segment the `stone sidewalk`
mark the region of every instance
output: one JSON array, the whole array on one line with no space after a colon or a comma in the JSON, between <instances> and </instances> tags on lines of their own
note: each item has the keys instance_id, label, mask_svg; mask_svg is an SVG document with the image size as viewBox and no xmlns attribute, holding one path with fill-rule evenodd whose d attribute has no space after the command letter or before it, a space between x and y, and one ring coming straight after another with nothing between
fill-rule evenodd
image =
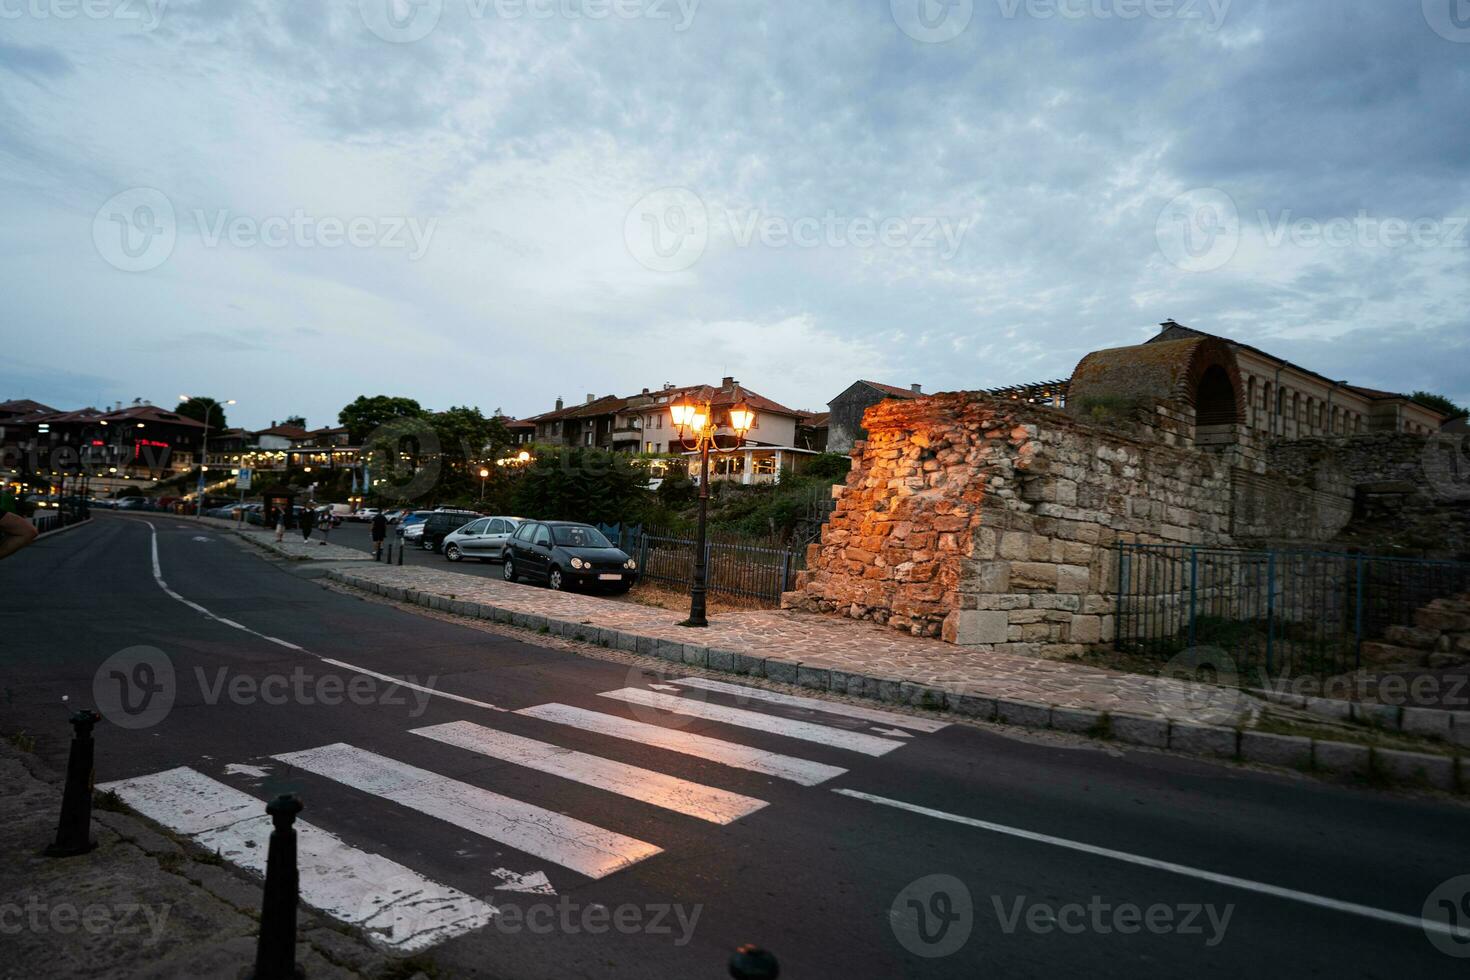
<instances>
[{"instance_id":1,"label":"stone sidewalk","mask_svg":"<svg viewBox=\"0 0 1470 980\"><path fill-rule=\"evenodd\" d=\"M1205 756L1356 775L1376 774L1446 790L1470 785L1470 758L1254 730L1264 712L1291 712L1233 690L1176 679L1118 672L1073 663L970 650L849 619L790 611L730 612L714 617L708 630L677 626L679 615L668 610L433 569L371 565L330 570L329 578L392 599L651 656L677 663L918 708L948 711L980 720L1110 738L1120 742ZM1447 739L1452 744L1470 744L1469 726Z\"/></svg>"},{"instance_id":2,"label":"stone sidewalk","mask_svg":"<svg viewBox=\"0 0 1470 980\"><path fill-rule=\"evenodd\" d=\"M282 557L298 560L372 561L372 555L356 549L323 542L320 532L314 532L310 541L303 540L299 530L288 530L280 544L275 541L275 532L251 525L215 518L197 518L188 515L179 520L221 531L232 531L244 540Z\"/></svg>"},{"instance_id":3,"label":"stone sidewalk","mask_svg":"<svg viewBox=\"0 0 1470 980\"><path fill-rule=\"evenodd\" d=\"M191 843L183 842L124 812L93 808L93 831L99 847L85 855L58 859L41 856L42 849L54 839L61 800L60 774L46 769L34 755L0 740L0 910L6 911L0 978L69 977L235 977L253 963L263 883L228 866ZM305 907L298 916L297 961L313 978L406 977L405 963L383 953Z\"/></svg>"}]
</instances>

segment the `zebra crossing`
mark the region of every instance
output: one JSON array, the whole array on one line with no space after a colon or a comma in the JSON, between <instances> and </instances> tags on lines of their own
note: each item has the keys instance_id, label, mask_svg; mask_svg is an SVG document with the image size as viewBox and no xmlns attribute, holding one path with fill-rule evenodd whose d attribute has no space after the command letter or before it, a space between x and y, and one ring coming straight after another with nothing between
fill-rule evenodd
<instances>
[{"instance_id":1,"label":"zebra crossing","mask_svg":"<svg viewBox=\"0 0 1470 980\"><path fill-rule=\"evenodd\" d=\"M492 723L514 716L539 723L538 733L554 740L561 733L585 746L589 737L615 755L619 747L651 750L652 756L672 763L677 755L715 765L714 780L724 768L813 788L848 772L841 766L685 729L696 721L750 731L835 753L875 758L901 749L912 735L938 732L944 722L690 676L659 683L600 692L605 710L551 702L484 717L406 729L414 749L434 744L636 802L707 828L727 826L772 806L756 796L521 734ZM267 761L341 785L364 801L431 818L524 856L527 871L487 866L484 875L489 892L532 881L540 894L554 893L545 871L559 869L596 881L666 852L661 844L603 826L612 808L577 816L491 790L352 744L336 742L270 756ZM371 849L371 843L354 844L307 820L297 820L302 901L360 929L386 950L413 953L485 926L498 913L492 901L438 882ZM102 785L144 815L255 873L263 874L271 823L261 799L195 769L181 767ZM259 771L255 766L229 766L226 774ZM645 821L639 834L654 837ZM734 698L734 706L711 698Z\"/></svg>"}]
</instances>

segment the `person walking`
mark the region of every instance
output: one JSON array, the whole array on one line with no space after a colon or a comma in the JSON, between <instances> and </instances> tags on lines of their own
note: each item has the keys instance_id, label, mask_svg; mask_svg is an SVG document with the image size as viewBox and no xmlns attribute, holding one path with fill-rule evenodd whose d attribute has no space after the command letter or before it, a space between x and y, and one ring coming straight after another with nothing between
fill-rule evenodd
<instances>
[{"instance_id":1,"label":"person walking","mask_svg":"<svg viewBox=\"0 0 1470 980\"><path fill-rule=\"evenodd\" d=\"M324 510L320 518L322 533L322 540L318 543L322 546L328 545L328 536L333 524L333 515L329 504Z\"/></svg>"},{"instance_id":2,"label":"person walking","mask_svg":"<svg viewBox=\"0 0 1470 980\"><path fill-rule=\"evenodd\" d=\"M286 529L286 512L284 508L279 508L276 512L277 519L275 530L275 541L279 544L283 542Z\"/></svg>"},{"instance_id":3,"label":"person walking","mask_svg":"<svg viewBox=\"0 0 1470 980\"><path fill-rule=\"evenodd\" d=\"M302 535L303 543L309 542L315 526L316 515L314 510L309 506L304 508L298 519L299 521Z\"/></svg>"},{"instance_id":4,"label":"person walking","mask_svg":"<svg viewBox=\"0 0 1470 980\"><path fill-rule=\"evenodd\" d=\"M381 511L371 521L371 535L375 560L381 560L384 540L387 532L387 519Z\"/></svg>"}]
</instances>

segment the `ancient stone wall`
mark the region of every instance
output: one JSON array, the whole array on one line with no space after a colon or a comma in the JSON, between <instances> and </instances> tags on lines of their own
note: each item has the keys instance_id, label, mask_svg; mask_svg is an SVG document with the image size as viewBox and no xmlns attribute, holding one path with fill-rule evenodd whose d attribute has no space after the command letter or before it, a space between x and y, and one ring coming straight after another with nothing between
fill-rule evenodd
<instances>
[{"instance_id":1,"label":"ancient stone wall","mask_svg":"<svg viewBox=\"0 0 1470 980\"><path fill-rule=\"evenodd\" d=\"M1133 440L1055 410L993 399L980 393L952 393L909 402L884 402L866 413L867 442L854 447L855 465L846 486L838 489L837 509L785 606L840 613L964 645L1059 656L1112 637L1114 546L1120 535L1142 541L1229 544L1230 466L1221 456Z\"/></svg>"}]
</instances>

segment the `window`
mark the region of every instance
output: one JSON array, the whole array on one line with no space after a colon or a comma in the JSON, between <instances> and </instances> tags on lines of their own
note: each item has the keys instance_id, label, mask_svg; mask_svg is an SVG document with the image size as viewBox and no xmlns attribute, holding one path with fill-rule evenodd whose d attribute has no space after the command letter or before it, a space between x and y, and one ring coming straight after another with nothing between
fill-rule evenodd
<instances>
[{"instance_id":1,"label":"window","mask_svg":"<svg viewBox=\"0 0 1470 980\"><path fill-rule=\"evenodd\" d=\"M657 422L656 427L661 430L663 427L663 422L664 416L661 414L655 417L657 418Z\"/></svg>"},{"instance_id":2,"label":"window","mask_svg":"<svg viewBox=\"0 0 1470 980\"><path fill-rule=\"evenodd\" d=\"M514 536L515 540L519 541L524 543L530 541L536 525L527 523L519 526L516 531Z\"/></svg>"},{"instance_id":3,"label":"window","mask_svg":"<svg viewBox=\"0 0 1470 980\"><path fill-rule=\"evenodd\" d=\"M489 521L487 528L483 533L498 534L505 533L507 529L507 525L505 521L497 518Z\"/></svg>"},{"instance_id":4,"label":"window","mask_svg":"<svg viewBox=\"0 0 1470 980\"><path fill-rule=\"evenodd\" d=\"M556 543L561 546L579 548L611 548L612 546L606 537L594 528L586 526L570 525L557 527L554 532Z\"/></svg>"},{"instance_id":5,"label":"window","mask_svg":"<svg viewBox=\"0 0 1470 980\"><path fill-rule=\"evenodd\" d=\"M534 542L536 546L550 548L551 544L551 539L550 532L547 526L543 525L535 525L535 537Z\"/></svg>"},{"instance_id":6,"label":"window","mask_svg":"<svg viewBox=\"0 0 1470 980\"><path fill-rule=\"evenodd\" d=\"M486 533L489 524L489 520L478 520L467 524L462 530L465 534L477 535Z\"/></svg>"}]
</instances>

